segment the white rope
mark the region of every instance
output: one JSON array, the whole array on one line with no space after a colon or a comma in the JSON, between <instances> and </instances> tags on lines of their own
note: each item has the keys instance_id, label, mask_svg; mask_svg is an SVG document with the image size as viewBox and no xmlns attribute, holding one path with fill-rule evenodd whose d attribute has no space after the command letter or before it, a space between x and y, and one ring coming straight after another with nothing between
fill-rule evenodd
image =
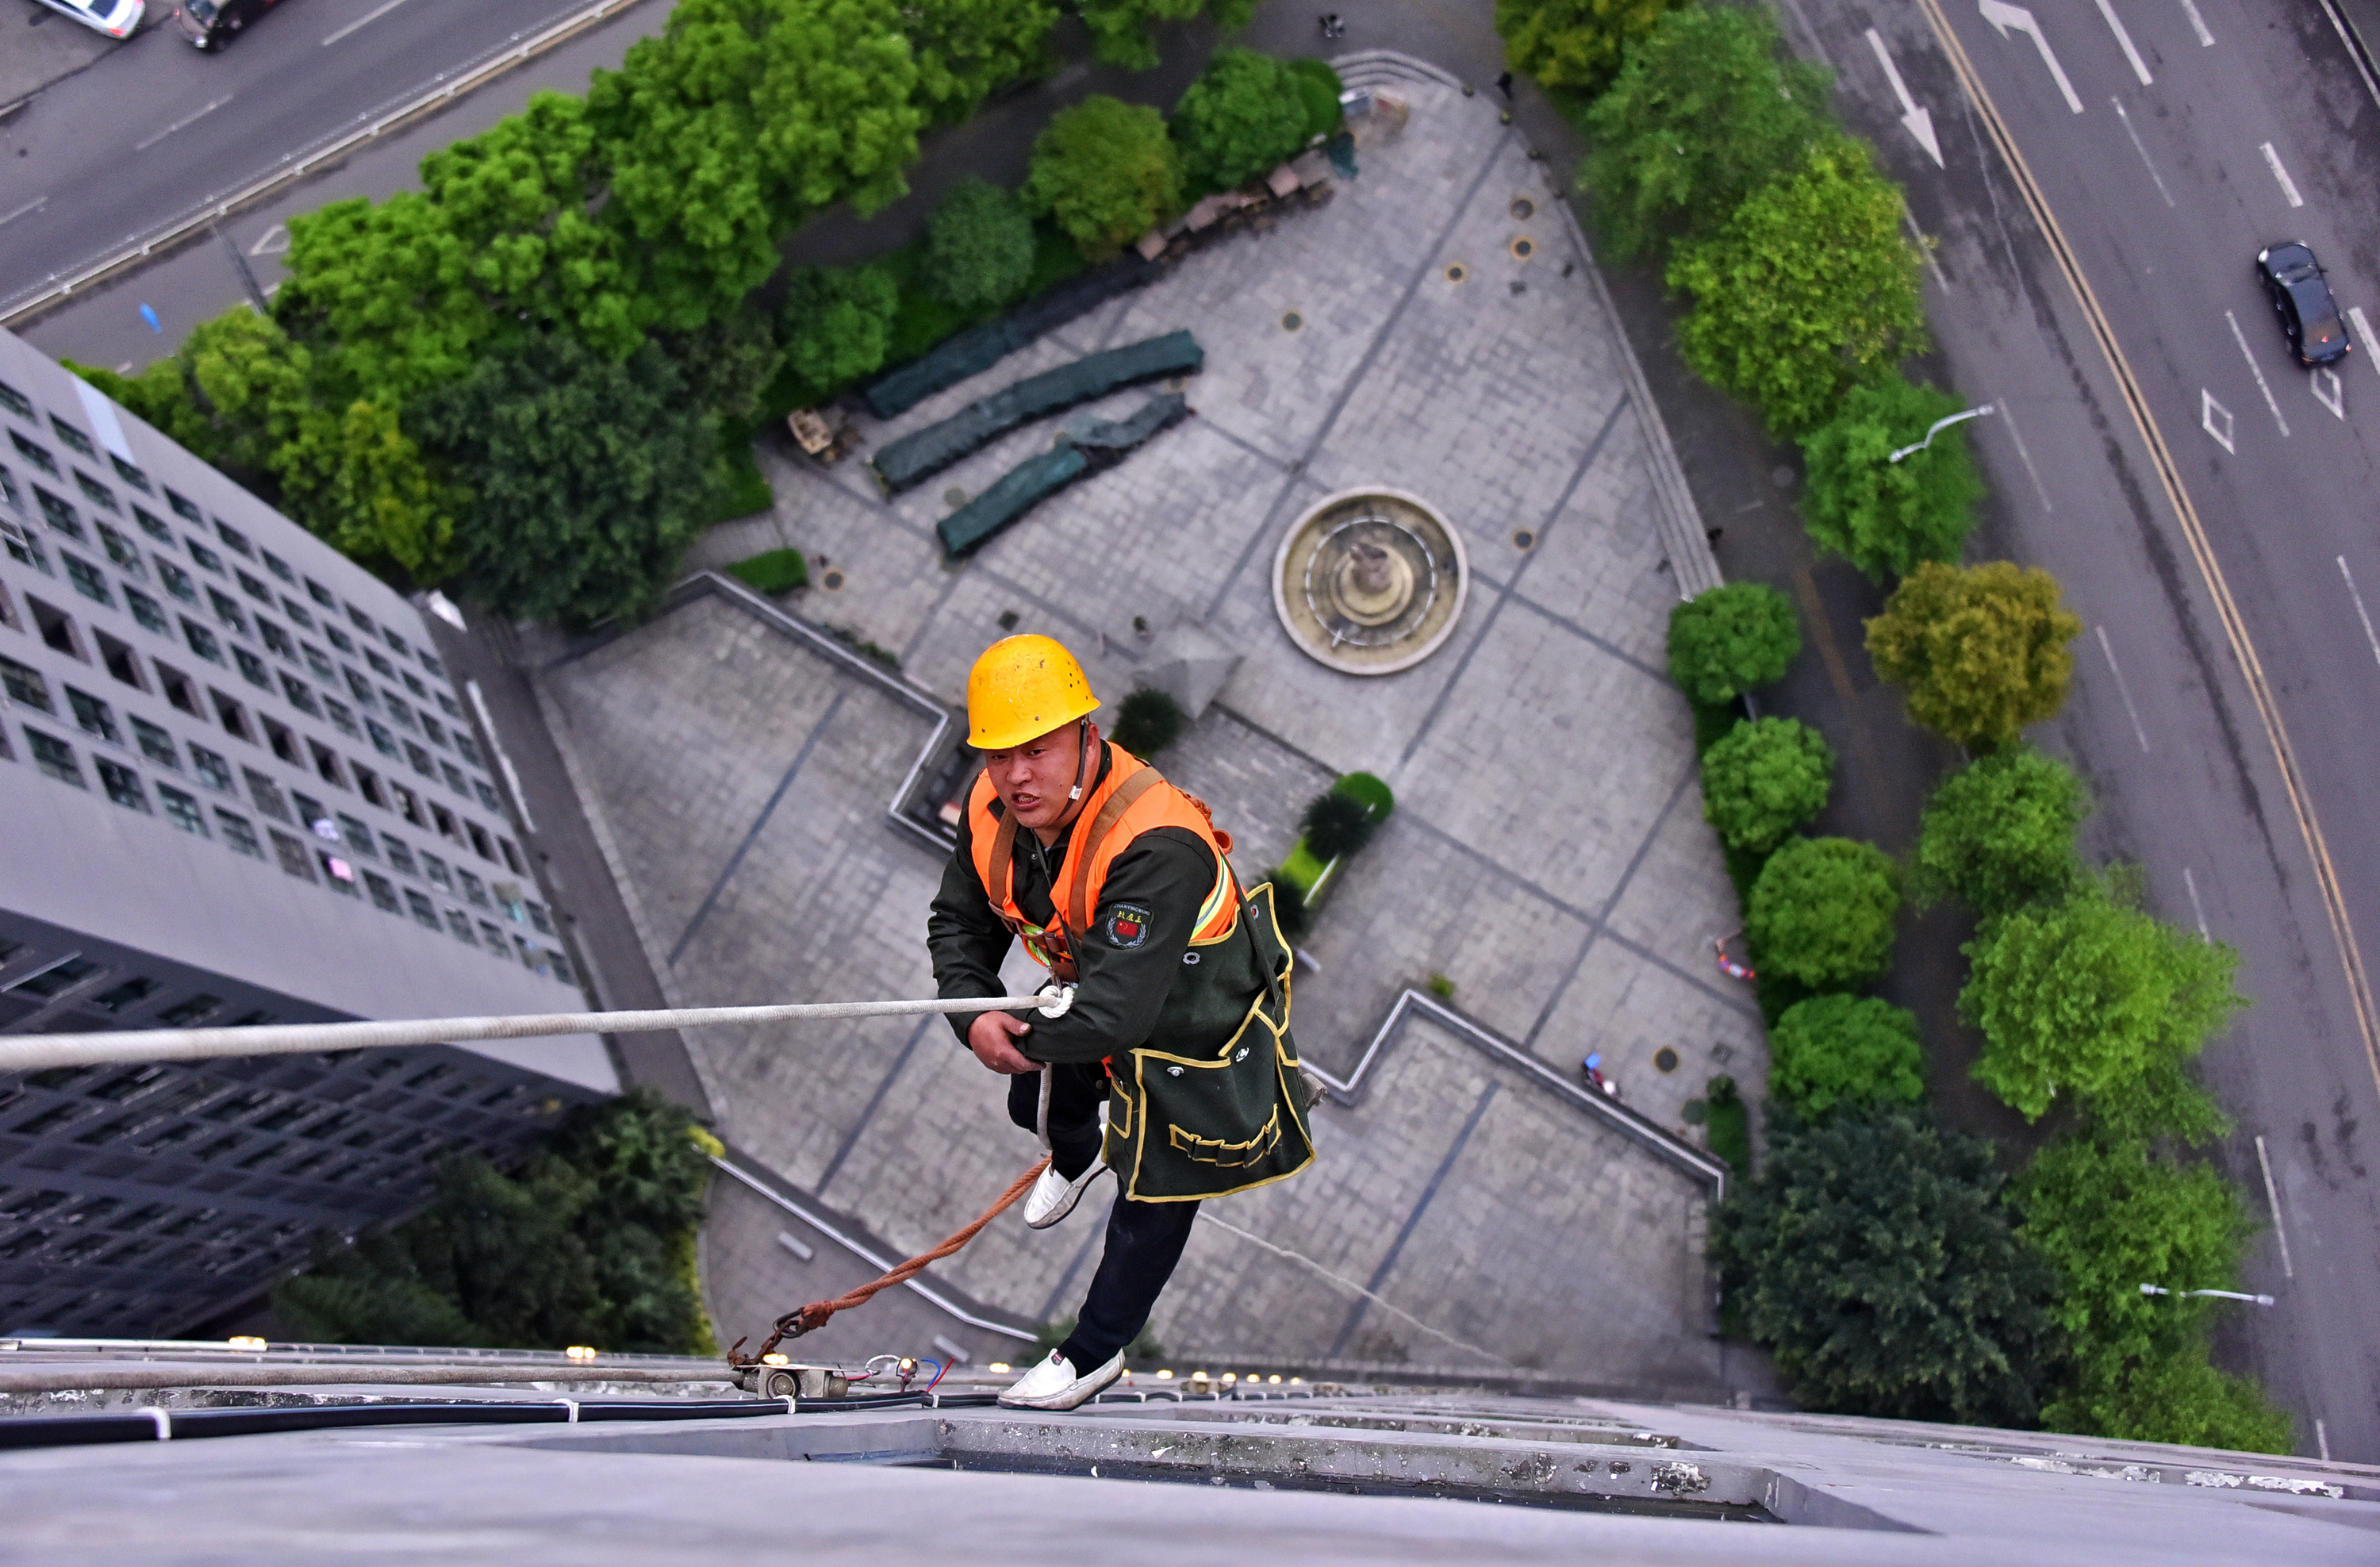
<instances>
[{"instance_id":1,"label":"white rope","mask_svg":"<svg viewBox=\"0 0 2380 1567\"><path fill-rule=\"evenodd\" d=\"M740 1006L359 1022L0 1037L0 1072L32 1071L64 1066L197 1060L598 1033L612 1034L720 1026L1034 1009L1050 1017L1062 1015L1073 1001L1071 986L1036 996Z\"/></svg>"}]
</instances>

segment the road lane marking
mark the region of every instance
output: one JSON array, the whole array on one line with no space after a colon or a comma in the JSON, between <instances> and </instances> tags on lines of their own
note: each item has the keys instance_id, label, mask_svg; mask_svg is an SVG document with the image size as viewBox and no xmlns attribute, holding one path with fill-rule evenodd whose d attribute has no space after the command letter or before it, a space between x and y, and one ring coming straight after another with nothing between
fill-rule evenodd
<instances>
[{"instance_id":1,"label":"road lane marking","mask_svg":"<svg viewBox=\"0 0 2380 1567\"><path fill-rule=\"evenodd\" d=\"M2367 354L2367 360L2373 364L2376 373L2380 371L2380 340L2376 340L2362 307L2358 306L2348 310L2346 313Z\"/></svg>"},{"instance_id":2,"label":"road lane marking","mask_svg":"<svg viewBox=\"0 0 2380 1567\"><path fill-rule=\"evenodd\" d=\"M2229 410L2212 396L2211 393L2202 387L2202 428L2229 453L2237 455L2234 442L2235 421ZM2223 421L2219 429L2216 422L2218 414Z\"/></svg>"},{"instance_id":3,"label":"road lane marking","mask_svg":"<svg viewBox=\"0 0 2380 1567\"><path fill-rule=\"evenodd\" d=\"M2294 209L2302 207L2304 203L2301 197L2283 164L2273 143L2268 141L2261 143L2261 152L2280 187L2289 206Z\"/></svg>"},{"instance_id":4,"label":"road lane marking","mask_svg":"<svg viewBox=\"0 0 2380 1567\"><path fill-rule=\"evenodd\" d=\"M322 39L322 46L329 47L404 4L406 0L384 0L384 3L359 18L342 27Z\"/></svg>"},{"instance_id":5,"label":"road lane marking","mask_svg":"<svg viewBox=\"0 0 2380 1567\"><path fill-rule=\"evenodd\" d=\"M2344 419L2343 387L2335 370L2326 366L2310 368L2309 374L2310 387L2316 400L2340 419ZM2328 388L2326 393L2324 386L2324 379L2327 377Z\"/></svg>"},{"instance_id":6,"label":"road lane marking","mask_svg":"<svg viewBox=\"0 0 2380 1567\"><path fill-rule=\"evenodd\" d=\"M2116 12L2110 0L2096 0L2098 9L2116 37L2127 60L2140 83L2144 86L2153 85L2153 78Z\"/></svg>"},{"instance_id":7,"label":"road lane marking","mask_svg":"<svg viewBox=\"0 0 2380 1567\"><path fill-rule=\"evenodd\" d=\"M251 258L283 254L290 249L290 235L285 224L277 222L268 227L248 252Z\"/></svg>"},{"instance_id":8,"label":"road lane marking","mask_svg":"<svg viewBox=\"0 0 2380 1567\"><path fill-rule=\"evenodd\" d=\"M2294 1274L2281 1212L2277 1200L2277 1187L2272 1174L2264 1136L2258 1134L2255 1143L2270 1210L2273 1216L2276 1237L2278 1241L2286 1279L2293 1280Z\"/></svg>"},{"instance_id":9,"label":"road lane marking","mask_svg":"<svg viewBox=\"0 0 2380 1567\"><path fill-rule=\"evenodd\" d=\"M2096 636L2113 674L2143 753L2149 754L2150 747L2142 722L2127 682L2113 652L2105 626L2101 624L2095 626Z\"/></svg>"},{"instance_id":10,"label":"road lane marking","mask_svg":"<svg viewBox=\"0 0 2380 1567\"><path fill-rule=\"evenodd\" d=\"M2111 97L2111 103L2162 198L2169 208L2175 206L2175 201L2168 190L2148 154L2119 98Z\"/></svg>"},{"instance_id":11,"label":"road lane marking","mask_svg":"<svg viewBox=\"0 0 2380 1567\"><path fill-rule=\"evenodd\" d=\"M2376 663L2380 663L2380 634L2375 634L2374 623L2362 598L2350 570L2346 557L2342 554L2336 558L2374 653Z\"/></svg>"},{"instance_id":12,"label":"road lane marking","mask_svg":"<svg viewBox=\"0 0 2380 1567\"><path fill-rule=\"evenodd\" d=\"M235 94L226 94L211 102L198 110L136 144L133 150L136 153L145 151L232 101Z\"/></svg>"},{"instance_id":13,"label":"road lane marking","mask_svg":"<svg viewBox=\"0 0 2380 1567\"><path fill-rule=\"evenodd\" d=\"M2192 0L2180 0L2201 47L2212 47L2216 41Z\"/></svg>"},{"instance_id":14,"label":"road lane marking","mask_svg":"<svg viewBox=\"0 0 2380 1567\"><path fill-rule=\"evenodd\" d=\"M33 213L45 206L49 198L44 193L0 216L0 225L5 225L18 218Z\"/></svg>"},{"instance_id":15,"label":"road lane marking","mask_svg":"<svg viewBox=\"0 0 2380 1567\"><path fill-rule=\"evenodd\" d=\"M2285 438L2290 433L2287 423L2253 355L2249 349L2242 332L2232 310L2226 310L2226 316L2235 339L2280 431Z\"/></svg>"},{"instance_id":16,"label":"road lane marking","mask_svg":"<svg viewBox=\"0 0 2380 1567\"><path fill-rule=\"evenodd\" d=\"M2203 939L2212 940L2192 869L2185 865L2184 869L2185 883L2193 911L2195 921Z\"/></svg>"},{"instance_id":17,"label":"road lane marking","mask_svg":"<svg viewBox=\"0 0 2380 1567\"><path fill-rule=\"evenodd\" d=\"M1900 121L1940 168L1945 164L1928 111L1918 105L1910 93L1877 30L1872 28L1866 30L1865 37L1876 57L1901 108Z\"/></svg>"},{"instance_id":18,"label":"road lane marking","mask_svg":"<svg viewBox=\"0 0 2380 1567\"><path fill-rule=\"evenodd\" d=\"M2336 0L2321 0L2322 5L2359 77L2374 101L2380 103L2380 80L2376 80L2364 57L2364 54L2341 13Z\"/></svg>"},{"instance_id":19,"label":"road lane marking","mask_svg":"<svg viewBox=\"0 0 2380 1567\"><path fill-rule=\"evenodd\" d=\"M2073 114L2083 114L2083 106L2046 40L2037 21L2030 10L1998 0L1978 0L1980 14L2004 39L2011 27L2029 35Z\"/></svg>"},{"instance_id":20,"label":"road lane marking","mask_svg":"<svg viewBox=\"0 0 2380 1567\"><path fill-rule=\"evenodd\" d=\"M1994 402L1999 412L1999 419L2009 431L2022 460L2027 470L2046 514L2054 514L2054 506L2016 424L2011 407L2006 399L1995 397Z\"/></svg>"}]
</instances>

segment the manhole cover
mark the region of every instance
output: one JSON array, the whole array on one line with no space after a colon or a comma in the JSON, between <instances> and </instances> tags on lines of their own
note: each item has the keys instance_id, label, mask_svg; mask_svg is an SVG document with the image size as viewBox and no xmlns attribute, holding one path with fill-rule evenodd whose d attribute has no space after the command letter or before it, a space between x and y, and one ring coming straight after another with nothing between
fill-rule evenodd
<instances>
[{"instance_id":1,"label":"manhole cover","mask_svg":"<svg viewBox=\"0 0 2380 1567\"><path fill-rule=\"evenodd\" d=\"M1297 311L1290 311L1281 316L1281 325L1286 331L1295 332L1303 326L1303 318Z\"/></svg>"},{"instance_id":2,"label":"manhole cover","mask_svg":"<svg viewBox=\"0 0 2380 1567\"><path fill-rule=\"evenodd\" d=\"M1467 268L1462 263L1449 264L1445 270L1446 280L1452 284L1462 284L1467 276Z\"/></svg>"},{"instance_id":3,"label":"manhole cover","mask_svg":"<svg viewBox=\"0 0 2380 1567\"><path fill-rule=\"evenodd\" d=\"M1512 536L1512 543L1518 549L1524 551L1531 549L1536 541L1533 530L1522 529L1514 532Z\"/></svg>"},{"instance_id":4,"label":"manhole cover","mask_svg":"<svg viewBox=\"0 0 2380 1567\"><path fill-rule=\"evenodd\" d=\"M1517 197L1511 202L1510 214L1517 220L1526 220L1533 216L1536 209L1533 201L1525 197Z\"/></svg>"},{"instance_id":5,"label":"manhole cover","mask_svg":"<svg viewBox=\"0 0 2380 1567\"><path fill-rule=\"evenodd\" d=\"M1667 1074L1674 1071L1680 1063L1679 1055L1673 1048L1664 1046L1657 1051L1653 1059L1657 1069L1662 1073Z\"/></svg>"},{"instance_id":6,"label":"manhole cover","mask_svg":"<svg viewBox=\"0 0 2380 1567\"><path fill-rule=\"evenodd\" d=\"M955 507L965 504L968 498L967 492L961 487L952 486L945 490L943 499L946 504Z\"/></svg>"},{"instance_id":7,"label":"manhole cover","mask_svg":"<svg viewBox=\"0 0 2380 1567\"><path fill-rule=\"evenodd\" d=\"M1530 258L1534 253L1535 248L1533 239L1525 235L1513 239L1511 245L1511 253L1517 259L1524 261Z\"/></svg>"},{"instance_id":8,"label":"manhole cover","mask_svg":"<svg viewBox=\"0 0 2380 1567\"><path fill-rule=\"evenodd\" d=\"M844 574L839 570L828 570L821 578L821 586L830 591L838 589L844 584Z\"/></svg>"}]
</instances>

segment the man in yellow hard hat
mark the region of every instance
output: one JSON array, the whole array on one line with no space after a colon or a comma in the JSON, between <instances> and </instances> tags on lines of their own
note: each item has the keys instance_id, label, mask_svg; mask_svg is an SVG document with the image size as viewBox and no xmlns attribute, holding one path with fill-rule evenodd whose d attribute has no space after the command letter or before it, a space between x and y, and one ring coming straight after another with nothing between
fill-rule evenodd
<instances>
[{"instance_id":1,"label":"man in yellow hard hat","mask_svg":"<svg viewBox=\"0 0 2380 1567\"><path fill-rule=\"evenodd\" d=\"M1062 1221L1102 1172L1119 1177L1102 1258L1070 1336L1002 1396L1012 1406L1070 1410L1115 1379L1185 1245L1198 1202L1296 1174L1313 1159L1288 1023L1289 954L1272 917L1269 886L1244 894L1228 862L1230 837L1211 825L1205 806L1101 736L1091 716L1099 705L1075 659L1051 638L1021 634L992 645L972 668L967 693L970 743L984 755L928 926L939 993L945 998L1005 995L999 971L1014 941L1075 990L1071 1009L1055 1019L994 1011L952 1017L960 1038L989 1070L1010 1076L1009 1115L1021 1128L1044 1131L1052 1161L1026 1199L1026 1222L1038 1230Z\"/></svg>"}]
</instances>

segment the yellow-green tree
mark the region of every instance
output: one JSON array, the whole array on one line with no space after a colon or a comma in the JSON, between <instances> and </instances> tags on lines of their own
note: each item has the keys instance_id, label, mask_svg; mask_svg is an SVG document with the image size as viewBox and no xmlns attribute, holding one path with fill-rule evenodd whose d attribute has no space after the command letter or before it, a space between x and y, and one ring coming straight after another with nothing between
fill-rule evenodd
<instances>
[{"instance_id":1,"label":"yellow-green tree","mask_svg":"<svg viewBox=\"0 0 2380 1567\"><path fill-rule=\"evenodd\" d=\"M1627 46L1652 31L1664 14L1682 0L1496 0L1495 26L1504 42L1507 62L1555 97L1581 103L1600 93L1619 72Z\"/></svg>"},{"instance_id":2,"label":"yellow-green tree","mask_svg":"<svg viewBox=\"0 0 2380 1567\"><path fill-rule=\"evenodd\" d=\"M1157 110L1095 94L1055 115L1035 142L1029 171L1020 195L1028 213L1047 214L1094 261L1111 255L1172 213L1181 203L1182 172L1179 155Z\"/></svg>"},{"instance_id":3,"label":"yellow-green tree","mask_svg":"<svg viewBox=\"0 0 2380 1567\"><path fill-rule=\"evenodd\" d=\"M458 497L432 475L416 443L403 433L396 412L358 400L341 414L312 411L273 458L288 509L312 531L351 558L390 578L431 587L451 578L464 564L454 535Z\"/></svg>"},{"instance_id":4,"label":"yellow-green tree","mask_svg":"<svg viewBox=\"0 0 2380 1567\"><path fill-rule=\"evenodd\" d=\"M2025 725L2052 717L2064 703L2074 666L2069 644L2083 629L2082 620L2063 607L2057 580L2045 571L1998 561L1964 568L1927 561L1917 565L1888 601L1883 613L1866 623L1866 647L1880 676L1903 687L1911 718L1963 747L1991 750L2013 742Z\"/></svg>"},{"instance_id":5,"label":"yellow-green tree","mask_svg":"<svg viewBox=\"0 0 2380 1567\"><path fill-rule=\"evenodd\" d=\"M1666 273L1669 286L1692 297L1694 306L1680 326L1680 346L1689 365L1710 383L1758 407L1772 433L1785 437L1811 429L1831 416L1850 388L1887 375L1901 358L1927 348L1919 284L1920 256L1902 233L1902 200L1899 188L1876 171L1865 143L1840 139L1810 147L1794 175L1755 190L1713 237L1680 246Z\"/></svg>"}]
</instances>

